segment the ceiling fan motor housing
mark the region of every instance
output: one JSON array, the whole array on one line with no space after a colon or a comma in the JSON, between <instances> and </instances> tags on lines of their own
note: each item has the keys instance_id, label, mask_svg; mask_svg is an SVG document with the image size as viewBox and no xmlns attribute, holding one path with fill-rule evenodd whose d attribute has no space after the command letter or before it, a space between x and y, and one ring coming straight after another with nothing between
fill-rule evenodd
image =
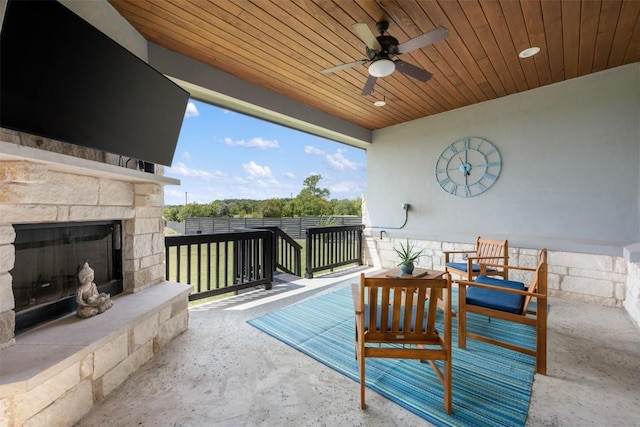
<instances>
[{"instance_id":1,"label":"ceiling fan motor housing","mask_svg":"<svg viewBox=\"0 0 640 427\"><path fill-rule=\"evenodd\" d=\"M389 58L399 54L398 47L398 43L397 39L391 36L387 35L383 35L376 37L381 47L380 51L373 50L368 47L366 49L366 55L369 60L373 60L377 58Z\"/></svg>"},{"instance_id":2,"label":"ceiling fan motor housing","mask_svg":"<svg viewBox=\"0 0 640 427\"><path fill-rule=\"evenodd\" d=\"M399 54L398 47L398 41L396 38L389 35L381 35L376 37L378 41L382 48L381 51L386 53L389 55L395 55Z\"/></svg>"}]
</instances>

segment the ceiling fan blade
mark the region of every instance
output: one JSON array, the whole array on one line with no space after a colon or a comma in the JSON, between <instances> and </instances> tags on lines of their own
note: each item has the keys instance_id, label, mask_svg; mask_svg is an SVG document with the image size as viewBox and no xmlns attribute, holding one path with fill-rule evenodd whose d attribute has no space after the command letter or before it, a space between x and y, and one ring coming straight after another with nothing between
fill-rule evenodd
<instances>
[{"instance_id":1,"label":"ceiling fan blade","mask_svg":"<svg viewBox=\"0 0 640 427\"><path fill-rule=\"evenodd\" d=\"M434 76L431 73L423 69L409 63L401 60L395 61L396 69L402 73L422 82L425 82Z\"/></svg>"},{"instance_id":2,"label":"ceiling fan blade","mask_svg":"<svg viewBox=\"0 0 640 427\"><path fill-rule=\"evenodd\" d=\"M367 24L363 23L356 23L351 26L358 36L365 44L368 48L378 53L382 48L376 37L371 30Z\"/></svg>"},{"instance_id":3,"label":"ceiling fan blade","mask_svg":"<svg viewBox=\"0 0 640 427\"><path fill-rule=\"evenodd\" d=\"M378 78L370 75L367 80L363 89L361 95L364 96L370 95L373 91L377 79Z\"/></svg>"},{"instance_id":4,"label":"ceiling fan blade","mask_svg":"<svg viewBox=\"0 0 640 427\"><path fill-rule=\"evenodd\" d=\"M360 61L355 61L332 67L324 69L320 71L323 74L327 74L346 69L358 66L364 64L369 61L367 60L358 60Z\"/></svg>"},{"instance_id":5,"label":"ceiling fan blade","mask_svg":"<svg viewBox=\"0 0 640 427\"><path fill-rule=\"evenodd\" d=\"M398 51L400 54L409 52L426 46L441 40L445 39L448 35L448 30L443 27L438 27L438 28L416 37L398 45Z\"/></svg>"}]
</instances>

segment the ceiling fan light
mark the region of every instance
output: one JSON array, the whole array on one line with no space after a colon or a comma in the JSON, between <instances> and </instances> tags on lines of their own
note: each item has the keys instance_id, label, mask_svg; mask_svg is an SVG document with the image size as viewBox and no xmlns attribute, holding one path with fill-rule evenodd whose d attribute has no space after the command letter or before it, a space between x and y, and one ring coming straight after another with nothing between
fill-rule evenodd
<instances>
[{"instance_id":1,"label":"ceiling fan light","mask_svg":"<svg viewBox=\"0 0 640 427\"><path fill-rule=\"evenodd\" d=\"M385 77L391 74L395 71L395 63L389 59L383 58L375 61L371 63L368 69L370 75L374 77Z\"/></svg>"}]
</instances>

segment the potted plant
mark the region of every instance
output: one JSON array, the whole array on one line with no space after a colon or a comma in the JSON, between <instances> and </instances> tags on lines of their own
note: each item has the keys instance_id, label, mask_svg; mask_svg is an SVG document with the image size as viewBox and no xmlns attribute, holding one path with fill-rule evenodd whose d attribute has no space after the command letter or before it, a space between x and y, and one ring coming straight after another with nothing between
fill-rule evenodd
<instances>
[{"instance_id":1,"label":"potted plant","mask_svg":"<svg viewBox=\"0 0 640 427\"><path fill-rule=\"evenodd\" d=\"M408 238L404 246L401 242L398 247L394 245L394 250L400 259L399 265L402 273L405 274L412 274L414 269L414 263L422 254L424 249L416 250L414 245L410 244Z\"/></svg>"}]
</instances>

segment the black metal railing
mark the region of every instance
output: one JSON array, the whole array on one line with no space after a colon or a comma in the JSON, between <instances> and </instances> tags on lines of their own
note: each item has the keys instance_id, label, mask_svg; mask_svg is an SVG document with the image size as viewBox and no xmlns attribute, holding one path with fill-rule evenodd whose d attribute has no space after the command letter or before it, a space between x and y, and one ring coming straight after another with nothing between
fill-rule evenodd
<instances>
[{"instance_id":1,"label":"black metal railing","mask_svg":"<svg viewBox=\"0 0 640 427\"><path fill-rule=\"evenodd\" d=\"M313 227L306 230L306 257L305 278L312 278L314 272L332 270L337 267L350 264L363 265L362 254L363 225L353 225L351 226Z\"/></svg>"},{"instance_id":2,"label":"black metal railing","mask_svg":"<svg viewBox=\"0 0 640 427\"><path fill-rule=\"evenodd\" d=\"M193 285L193 290L189 298L191 301L235 291L264 284L266 289L271 289L274 269L274 234L271 230L245 229L227 233L203 234L183 236L165 236L166 256L166 276L167 280Z\"/></svg>"},{"instance_id":3,"label":"black metal railing","mask_svg":"<svg viewBox=\"0 0 640 427\"><path fill-rule=\"evenodd\" d=\"M362 265L362 257L363 225L346 226L313 227L306 230L306 249L278 227L264 227L252 229L238 229L231 232L189 235L169 235L165 237L166 255L166 276L167 280L193 285L190 301L238 291L245 288L264 285L266 289L271 289L274 271L278 270L299 276L302 272L302 253L306 250L305 265L305 277L312 278L314 273L321 271L333 271L334 268L351 264Z\"/></svg>"},{"instance_id":4,"label":"black metal railing","mask_svg":"<svg viewBox=\"0 0 640 427\"><path fill-rule=\"evenodd\" d=\"M280 228L276 226L269 227L258 227L256 228L269 230L274 234L273 245L274 261L275 269L280 271L298 276L301 276L302 272L302 245L300 244Z\"/></svg>"}]
</instances>

